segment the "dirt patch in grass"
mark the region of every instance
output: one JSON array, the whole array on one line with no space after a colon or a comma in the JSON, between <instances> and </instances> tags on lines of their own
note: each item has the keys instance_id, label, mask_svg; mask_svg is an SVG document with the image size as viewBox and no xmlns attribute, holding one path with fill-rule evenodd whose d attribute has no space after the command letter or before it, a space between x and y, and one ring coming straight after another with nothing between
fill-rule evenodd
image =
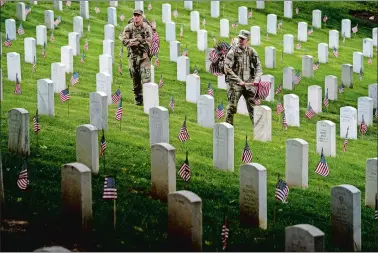
<instances>
[{"instance_id":1,"label":"dirt patch in grass","mask_svg":"<svg viewBox=\"0 0 378 253\"><path fill-rule=\"evenodd\" d=\"M368 21L372 23L377 23L378 21L378 17L377 13L371 12L372 11L360 10L350 10L349 13L352 16L359 19Z\"/></svg>"}]
</instances>

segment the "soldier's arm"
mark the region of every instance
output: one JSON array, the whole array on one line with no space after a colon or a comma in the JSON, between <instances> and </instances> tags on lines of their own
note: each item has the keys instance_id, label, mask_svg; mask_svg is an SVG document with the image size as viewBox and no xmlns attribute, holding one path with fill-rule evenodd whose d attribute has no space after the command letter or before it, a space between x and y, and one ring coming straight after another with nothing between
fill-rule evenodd
<instances>
[{"instance_id":1,"label":"soldier's arm","mask_svg":"<svg viewBox=\"0 0 378 253\"><path fill-rule=\"evenodd\" d=\"M127 25L124 30L123 35L123 45L127 47L131 46L129 45L131 41L131 30L130 30L128 25Z\"/></svg>"},{"instance_id":2,"label":"soldier's arm","mask_svg":"<svg viewBox=\"0 0 378 253\"><path fill-rule=\"evenodd\" d=\"M263 74L261 63L259 57L257 53L254 49L252 49L254 54L253 61L253 62L255 69L255 73L254 82L256 83L260 82L261 78L261 77Z\"/></svg>"},{"instance_id":3,"label":"soldier's arm","mask_svg":"<svg viewBox=\"0 0 378 253\"><path fill-rule=\"evenodd\" d=\"M225 58L224 65L224 70L225 74L229 76L231 81L232 80L238 82L238 83L242 81L237 75L233 72L232 67L234 63L234 52L232 48L227 54Z\"/></svg>"}]
</instances>

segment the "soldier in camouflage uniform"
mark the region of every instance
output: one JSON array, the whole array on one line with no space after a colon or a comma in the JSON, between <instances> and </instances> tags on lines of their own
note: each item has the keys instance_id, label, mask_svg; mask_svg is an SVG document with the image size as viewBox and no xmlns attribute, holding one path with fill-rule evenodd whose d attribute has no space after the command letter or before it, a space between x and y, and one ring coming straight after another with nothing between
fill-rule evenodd
<instances>
[{"instance_id":1,"label":"soldier in camouflage uniform","mask_svg":"<svg viewBox=\"0 0 378 253\"><path fill-rule=\"evenodd\" d=\"M133 88L135 99L137 105L142 106L143 104L143 84L151 81L151 60L149 56L149 49L151 45L152 37L152 30L150 26L145 22L143 22L143 10L134 10L133 15L133 22L127 25L124 30L123 37L123 44L127 47L128 53L128 63L130 75L133 80Z\"/></svg>"},{"instance_id":2,"label":"soldier in camouflage uniform","mask_svg":"<svg viewBox=\"0 0 378 253\"><path fill-rule=\"evenodd\" d=\"M240 98L243 95L245 99L250 118L253 125L253 107L257 98L257 86L263 73L259 57L256 51L248 45L250 34L250 32L246 30L241 30L238 36L239 42L237 46L231 48L226 55L224 62L224 70L226 78L226 82L228 85L228 104L226 116L226 122L233 125L233 121L234 115L237 111L237 105Z\"/></svg>"}]
</instances>

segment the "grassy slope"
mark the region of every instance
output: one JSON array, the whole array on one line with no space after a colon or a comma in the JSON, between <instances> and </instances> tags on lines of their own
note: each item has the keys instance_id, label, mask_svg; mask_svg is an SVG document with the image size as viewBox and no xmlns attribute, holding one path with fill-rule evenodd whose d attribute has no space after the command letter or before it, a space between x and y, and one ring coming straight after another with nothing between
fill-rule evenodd
<instances>
[{"instance_id":1,"label":"grassy slope","mask_svg":"<svg viewBox=\"0 0 378 253\"><path fill-rule=\"evenodd\" d=\"M163 74L165 85L159 91L160 105L168 107L170 94L175 97L176 107L175 112L170 114L170 142L176 149L176 167L180 166L185 158L185 150L189 150L189 159L193 174L189 188L203 199L203 238L205 251L220 250L220 232L224 210L229 207L230 232L229 251L284 251L284 227L300 223L311 223L326 233L326 251L338 251L330 242L330 187L341 184L352 184L361 190L362 220L362 251L374 251L377 247L377 227L373 220L373 210L363 206L365 186L365 160L376 156L377 126L370 126L368 135L355 141L350 140L347 154L341 152L343 139L339 137L339 107L348 105L357 107L357 97L368 95L368 84L376 83L376 52L374 52L374 65L368 65L365 58L365 76L361 82L354 73L354 89L348 89L337 101L331 102L329 110L308 121L304 116L307 100L307 86L315 84L324 87L324 76L331 74L341 78L341 63L352 63L352 52L362 50L362 38L371 37L371 28L365 30L360 23L357 38L348 39L345 45L340 44L340 57L336 59L330 54L329 64L321 64L313 79L304 78L294 92L300 97L301 127L282 131L275 110L276 103L264 103L272 108L273 141L268 143L252 141L253 134L249 117L235 115L235 173L224 173L212 167L212 130L196 126L196 104L185 103L185 83L176 81L176 64L169 61L169 44L164 41L165 29L161 22L161 2L153 2L153 12L147 14L148 18L156 19L161 40L160 68L155 71L155 81ZM80 71L80 82L75 88L71 88L70 117L67 117L67 104L61 104L59 96L55 95L56 117L40 116L41 128L39 143L48 147L36 158L36 136L31 132L31 143L32 155L29 160L29 174L32 192L21 193L16 185L16 178L21 166L21 160L7 153L7 110L16 107L26 108L30 114L30 121L36 109L36 81L41 78L50 78L50 63L60 61L60 47L68 43L67 33L73 30L72 18L79 14L79 5L75 3L68 9L64 5L64 12L55 11L55 16L62 15L62 23L54 33L56 41L48 44L46 63L41 56L41 46L37 47L37 73L31 74L31 64L24 63L23 37L35 37L35 26L43 23L43 10L52 9L52 3L33 6L32 12L23 24L26 34L17 38L12 48L3 48L2 64L4 80L4 100L2 104L1 123L4 177L7 210L6 217L30 220L33 225L27 236L7 235L2 241L7 250L32 250L44 244L61 243L55 233L46 232L40 235L34 232L46 226L47 231L55 231L56 216L60 211L60 168L63 164L75 161L75 130L78 125L89 123L89 92L95 91L95 76L98 71L98 57L102 52L103 28L107 20L105 3L98 4L102 13L94 14L95 4L90 3L91 33L86 33L87 21L84 22L85 35L89 37L89 49L84 67L80 62L80 56L74 57L74 69ZM102 168L99 176L92 178L94 226L96 230L92 246L85 249L95 251L165 251L167 232L167 205L149 198L150 182L150 163L148 129L148 116L143 113L143 109L133 105L132 83L125 67L123 76L118 75L115 63L113 93L120 85L124 98L124 117L122 121L122 132L114 116L116 105L109 106L109 129L106 133L107 143L107 170L117 171L118 205L118 228L116 233L105 232L111 225L111 204L101 199L104 175ZM286 66L301 68L301 55L309 54L317 58L317 44L323 42L328 43L328 29L315 30L307 43L302 43L302 49L284 57L284 63L280 62L281 42L285 33L296 35L297 22L304 21L311 23L311 10L317 8L325 11L329 18L328 26L341 30L341 18L348 18L347 9L365 9L373 6L348 2L340 3L294 3L294 9L298 5L300 9L300 17L293 20L284 19L284 30L266 40L266 13L276 13L279 20L283 15L283 3L267 3L264 11L254 11L248 26L239 26L238 30L258 24L261 28L261 46L255 47L264 63L264 47L274 45L277 49L277 69L264 69L264 73L275 75L277 85L282 81L282 69ZM244 146L245 134L248 134L255 162L263 164L268 171L268 231L239 228L238 213L240 155ZM309 188L305 190L291 188L288 205L277 204L276 225L273 226L274 191L278 172L283 177L285 170L285 141L289 138L302 138L309 143ZM313 173L320 156L315 152L316 120L331 120L337 124L337 158L326 158L331 171L330 176L324 179ZM215 105L226 100L226 91L216 89L216 78L204 72L204 53L196 50L196 36L189 28L189 11L183 9L183 4L173 2L172 9L178 8L179 18L177 22L185 25L184 40L183 44L188 46L192 72L195 63L199 68L201 79L201 94L206 94L208 81L212 82L215 89ZM7 80L6 53L15 51L21 54L23 95L13 96L14 83ZM209 46L213 34L217 34L219 30L219 19L210 18L210 3L193 4L207 20L206 28L209 32ZM192 139L184 146L176 138L184 118L184 114L188 116L188 129ZM246 3L226 3L224 16L233 22L237 19L237 7ZM2 33L6 18L15 18L15 4L7 3L1 14ZM116 15L131 13L134 3L120 3ZM177 177L177 190L183 189L183 182ZM115 56L119 53L120 41L116 39ZM119 24L116 30L116 37L121 28ZM124 56L124 67L128 63ZM179 29L177 25L176 32L178 38ZM248 7L256 7L251 2ZM81 49L85 45L82 38ZM292 93L284 90L283 94Z\"/></svg>"}]
</instances>

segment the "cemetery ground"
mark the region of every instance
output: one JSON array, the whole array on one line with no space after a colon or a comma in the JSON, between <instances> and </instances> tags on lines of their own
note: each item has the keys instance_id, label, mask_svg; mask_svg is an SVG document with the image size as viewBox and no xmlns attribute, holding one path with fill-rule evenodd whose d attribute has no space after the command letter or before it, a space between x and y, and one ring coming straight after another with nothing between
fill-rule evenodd
<instances>
[{"instance_id":1,"label":"cemetery ground","mask_svg":"<svg viewBox=\"0 0 378 253\"><path fill-rule=\"evenodd\" d=\"M221 5L220 18L227 17L231 23L237 21L238 7L243 5L253 9L253 17L248 24L229 29L233 37L242 29L250 30L251 25L259 25L261 29L261 46L254 46L260 57L264 73L275 76L275 88L282 82L282 69L288 65L301 70L303 55L312 55L316 62L318 42L328 43L328 29L340 29L342 18L351 18L353 27L358 21L359 32L343 44L340 38L339 57L335 59L330 48L328 64L321 63L313 78L303 78L293 91L285 90L275 96L275 102L261 102L272 109L272 142L254 141L252 125L248 116L236 114L234 119L235 137L235 167L233 173L218 170L213 167L213 129L197 126L197 104L185 102L185 82L176 81L176 63L169 60L169 43L165 41L165 26L161 20L161 4L166 2L153 1L151 12L145 7L147 18L156 20L161 43L159 55L160 67L155 68L155 84L159 81L161 74L165 85L159 89L159 105L168 108L170 96L174 96L175 109L169 111L169 141L176 149L176 170L185 162L185 152L188 151L191 174L187 189L197 194L202 200L203 230L203 251L221 251L221 231L224 215L227 210L230 233L227 251L284 251L285 241L285 227L297 224L312 224L324 232L326 251L340 251L330 243L330 197L331 187L342 184L352 184L361 191L361 225L362 251L375 251L378 247L378 226L374 216L374 210L364 205L366 160L377 156L377 125L376 118L364 137L358 132L358 140L349 140L347 153L342 152L344 138L340 138L340 106L357 106L357 98L368 94L368 85L377 82L377 54L374 47L373 64L368 64L364 57L365 70L362 81L353 73L353 88L348 88L320 114L309 120L304 115L307 108L307 88L311 85L320 85L324 90L324 76L337 75L340 84L342 63L353 63L353 52L362 51L362 38L371 38L371 31L374 26L371 22L354 18L348 14L348 10L377 10L372 2L293 2L294 9L299 6L299 15L293 14L293 19L283 18L283 2L267 2L264 10L255 10L255 2L225 2L224 12ZM105 171L100 157L100 174L92 176L93 222L93 231L87 243L65 241L59 217L61 210L61 165L76 161L76 126L89 123L89 93L96 91L96 75L99 71L98 64L102 49L103 32L107 19L107 2L99 2L100 13L94 13L95 3L89 2L91 31L87 31L88 20L84 20L84 34L80 41L81 50L79 56L74 56L74 70L79 72L81 81L73 88L69 82L71 74L66 75L67 83L70 87L69 114L67 102L61 103L59 94L55 94L55 117L39 115L41 130L37 137L32 130L32 118L37 108L37 80L51 77L51 63L60 61L60 47L68 44L68 32L72 31L73 16L79 16L79 3L73 2L71 7L63 6L64 11L53 10L53 3L46 1L32 6L32 10L23 24L25 34L17 37L10 48L2 47L3 90L4 98L1 104L1 143L5 196L5 210L2 214L2 219L8 220L26 221L25 230L13 230L4 224L1 233L2 251L31 251L44 245L61 245L71 249L90 251L163 251L167 249L167 204L151 198L149 193L151 188L149 131L149 119L141 107L135 106L131 80L128 73L126 51L123 57L123 76L116 71L119 61L120 39L115 41L114 54L112 94L119 86L123 97L123 117L121 123L115 119L116 105L109 105L109 126L105 133L107 143ZM239 168L246 135L253 155L253 162L263 165L267 170L267 191L268 230L247 229L239 227ZM285 178L285 155L286 139L301 138L309 143L309 185L307 189L291 188L287 204L275 203L274 194L278 176ZM12 108L24 108L29 111L31 154L28 159L29 189L23 193L16 185L17 177L22 165L22 159L7 152L8 138L7 112ZM172 2L172 11L177 8L179 14L176 22L176 37L179 38L180 24L184 24L184 35L181 41L181 52L186 45L190 62L190 73L197 65L201 79L201 94L207 94L207 83L213 82L215 106L222 102L227 106L226 91L217 89L217 78L205 71L205 54L197 50L197 34L190 31L190 11L183 8L183 2ZM54 31L55 41L47 43L45 60L41 55L42 46L37 46L37 72L32 74L32 64L24 62L24 38L36 36L36 26L44 23L44 11L50 9L62 17L62 22ZM320 157L316 152L316 124L317 120L330 120L336 124L336 157L326 157L331 174L324 178L314 173ZM297 35L297 23L301 21L311 23L313 9L319 9L328 16L327 26L314 30L300 50L295 50L293 55L284 54L283 63L280 59L284 34ZM282 129L282 120L274 112L279 98L283 103L283 94L297 94L300 99L300 127L289 127L287 131ZM10 52L18 52L21 57L22 79L21 83L22 95L13 95L15 82L7 80L6 54ZM219 40L219 18L210 18L210 2L193 2L193 6L207 22L208 44L211 48L213 35ZM117 193L117 230L113 230L113 203L102 199L105 175L116 175ZM283 19L283 28L266 40L266 16L269 12L277 14L278 20ZM134 8L134 3L119 1L117 12L118 25L115 30L115 38L125 25L118 18L123 12L129 18ZM267 69L264 65L264 46L275 46L277 50L276 69ZM15 18L16 4L8 2L1 10L1 30L4 42L4 19ZM186 115L190 140L182 144L177 137ZM85 63L80 62L85 38L89 40L89 49L85 54ZM184 190L184 181L177 175L177 190ZM51 30L46 33L49 39ZM275 208L275 223L273 218Z\"/></svg>"}]
</instances>

